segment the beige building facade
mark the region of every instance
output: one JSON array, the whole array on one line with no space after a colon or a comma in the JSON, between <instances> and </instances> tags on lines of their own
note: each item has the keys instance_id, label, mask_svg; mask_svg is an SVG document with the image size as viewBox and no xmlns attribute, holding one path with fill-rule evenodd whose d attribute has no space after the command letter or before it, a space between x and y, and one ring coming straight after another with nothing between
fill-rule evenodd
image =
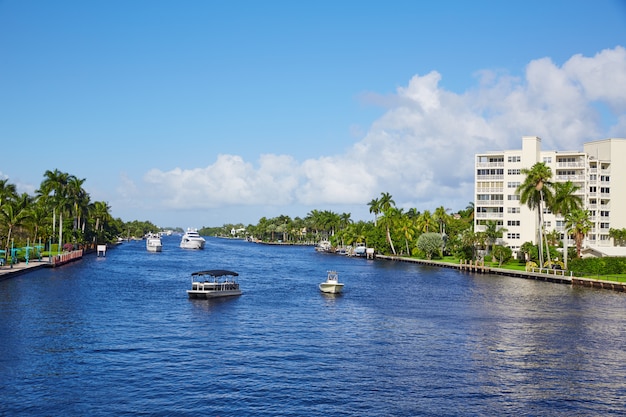
<instances>
[{"instance_id":1,"label":"beige building facade","mask_svg":"<svg viewBox=\"0 0 626 417\"><path fill-rule=\"evenodd\" d=\"M594 226L587 236L583 245L587 247L609 247L614 245L608 230L626 228L626 139L608 139L584 143L583 151L545 151L541 149L541 138L534 136L524 136L521 149L477 154L475 161L475 185L474 212L475 232L484 231L486 222L492 220L506 230L498 244L509 246L514 252L518 251L524 242L537 242L539 227L537 213L520 203L516 190L519 185L524 182L525 177L520 171L525 168L531 168L536 162L543 162L552 169L552 182L571 181L579 187L578 193L589 213ZM565 222L563 217L547 211L544 206L543 222L547 233L556 230L563 233L565 229Z\"/></svg>"}]
</instances>

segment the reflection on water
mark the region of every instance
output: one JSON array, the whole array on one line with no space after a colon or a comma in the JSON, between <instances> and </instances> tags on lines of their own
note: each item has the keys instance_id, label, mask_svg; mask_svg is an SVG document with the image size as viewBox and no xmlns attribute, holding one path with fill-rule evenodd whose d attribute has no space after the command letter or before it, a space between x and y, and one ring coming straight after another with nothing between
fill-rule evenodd
<instances>
[{"instance_id":1,"label":"reflection on water","mask_svg":"<svg viewBox=\"0 0 626 417\"><path fill-rule=\"evenodd\" d=\"M130 242L108 252L106 258L92 256L67 267L38 271L0 283L0 415L111 415L128 414L187 415L349 416L480 415L622 415L626 378L626 306L624 294L502 277L465 274L453 270L320 254L307 247L264 246L240 241L208 239L205 251L186 251L178 248L178 237L164 238L163 253L147 253L143 242ZM206 269L230 269L238 272L243 295L211 300L188 300L191 272ZM322 294L317 287L328 270L337 270L346 286L342 294Z\"/></svg>"}]
</instances>

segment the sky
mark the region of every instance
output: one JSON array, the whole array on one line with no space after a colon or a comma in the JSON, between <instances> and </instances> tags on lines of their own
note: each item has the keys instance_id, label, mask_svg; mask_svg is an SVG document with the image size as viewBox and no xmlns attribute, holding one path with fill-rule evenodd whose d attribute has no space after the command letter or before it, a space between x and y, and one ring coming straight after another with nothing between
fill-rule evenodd
<instances>
[{"instance_id":1,"label":"sky","mask_svg":"<svg viewBox=\"0 0 626 417\"><path fill-rule=\"evenodd\" d=\"M47 170L60 170L82 179L92 201L106 201L116 219L149 221L161 227L197 227L257 223L263 217L305 217L313 210L350 213L353 220L374 220L367 203L389 192L398 208L424 211L443 206L455 213L473 201L474 154L521 148L521 136L540 136L544 150L582 150L584 142L615 137L626 138L626 0L607 0L345 1L90 0L0 0L0 177L17 186L18 191L34 195Z\"/></svg>"}]
</instances>

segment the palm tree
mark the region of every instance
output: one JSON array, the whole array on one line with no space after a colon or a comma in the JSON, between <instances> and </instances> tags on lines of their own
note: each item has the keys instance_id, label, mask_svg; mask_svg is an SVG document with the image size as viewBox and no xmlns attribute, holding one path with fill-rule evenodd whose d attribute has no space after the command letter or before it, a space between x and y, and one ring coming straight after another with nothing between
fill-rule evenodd
<instances>
[{"instance_id":1,"label":"palm tree","mask_svg":"<svg viewBox=\"0 0 626 417\"><path fill-rule=\"evenodd\" d=\"M23 225L27 218L28 220L30 207L33 202L33 198L26 193L24 193L17 197L17 198L6 201L0 208L0 219L7 228L7 239L5 247L6 253L8 253L9 243L11 242L12 232L17 228Z\"/></svg>"},{"instance_id":2,"label":"palm tree","mask_svg":"<svg viewBox=\"0 0 626 417\"><path fill-rule=\"evenodd\" d=\"M369 212L374 214L375 218L374 224L376 227L377 223L378 215L381 211L381 203L379 199L372 199L368 204L370 207Z\"/></svg>"},{"instance_id":3,"label":"palm tree","mask_svg":"<svg viewBox=\"0 0 626 417\"><path fill-rule=\"evenodd\" d=\"M442 235L446 234L445 233L445 227L448 222L450 216L446 213L451 209L447 209L442 206L441 206L437 208L436 208L434 213L434 217L435 219L439 224L439 233Z\"/></svg>"},{"instance_id":4,"label":"palm tree","mask_svg":"<svg viewBox=\"0 0 626 417\"><path fill-rule=\"evenodd\" d=\"M530 169L522 168L521 173L527 176L525 180L516 190L516 194L520 195L520 200L521 204L526 204L532 210L536 210L538 214L538 228L539 254L540 267L543 267L543 230L542 207L545 200L551 201L552 195L551 188L552 184L550 180L552 176L552 171L544 162L537 162Z\"/></svg>"},{"instance_id":5,"label":"palm tree","mask_svg":"<svg viewBox=\"0 0 626 417\"><path fill-rule=\"evenodd\" d=\"M551 200L548 204L552 212L563 217L574 210L581 209L583 205L582 198L574 193L581 188L570 181L566 181L565 183L560 183L558 182L554 184L554 193ZM566 230L563 234L563 260L565 269L567 269L568 245L568 234Z\"/></svg>"},{"instance_id":6,"label":"palm tree","mask_svg":"<svg viewBox=\"0 0 626 417\"><path fill-rule=\"evenodd\" d=\"M491 252L493 252L493 249L498 238L502 237L503 233L507 231L507 228L499 227L496 221L490 220L486 222L486 227L484 232L487 242L491 244Z\"/></svg>"},{"instance_id":7,"label":"palm tree","mask_svg":"<svg viewBox=\"0 0 626 417\"><path fill-rule=\"evenodd\" d=\"M430 210L424 210L417 219L417 226L418 230L422 233L426 233L430 232L430 229L434 229L436 222L435 218L431 214Z\"/></svg>"},{"instance_id":8,"label":"palm tree","mask_svg":"<svg viewBox=\"0 0 626 417\"><path fill-rule=\"evenodd\" d=\"M56 169L53 171L47 170L44 174L45 179L42 182L38 191L40 197L49 196L52 192L53 212L53 234L55 227L55 211L58 210L59 214L59 250L62 246L63 212L68 208L68 190L67 190L70 179L70 175Z\"/></svg>"},{"instance_id":9,"label":"palm tree","mask_svg":"<svg viewBox=\"0 0 626 417\"><path fill-rule=\"evenodd\" d=\"M412 240L415 234L416 230L415 224L415 220L409 216L406 215L401 217L399 221L400 231L405 238L405 242L407 254L409 257L411 254L408 242Z\"/></svg>"},{"instance_id":10,"label":"palm tree","mask_svg":"<svg viewBox=\"0 0 626 417\"><path fill-rule=\"evenodd\" d=\"M577 256L580 259L583 240L586 235L593 226L593 224L589 218L589 214L588 210L576 209L567 214L566 219L566 230L573 233L576 244Z\"/></svg>"},{"instance_id":11,"label":"palm tree","mask_svg":"<svg viewBox=\"0 0 626 417\"><path fill-rule=\"evenodd\" d=\"M393 223L393 217L395 206L395 202L392 197L389 193L381 193L381 198L379 199L380 209L384 215L384 223L386 231L386 236L387 240L391 247L393 255L396 255L396 253L390 233L390 228Z\"/></svg>"}]
</instances>

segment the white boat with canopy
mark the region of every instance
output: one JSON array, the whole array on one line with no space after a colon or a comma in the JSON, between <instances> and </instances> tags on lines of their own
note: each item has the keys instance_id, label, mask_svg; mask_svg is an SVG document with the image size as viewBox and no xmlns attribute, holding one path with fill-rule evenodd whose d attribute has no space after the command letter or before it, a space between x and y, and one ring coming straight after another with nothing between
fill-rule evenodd
<instances>
[{"instance_id":1,"label":"white boat with canopy","mask_svg":"<svg viewBox=\"0 0 626 417\"><path fill-rule=\"evenodd\" d=\"M209 299L212 298L230 296L237 296L242 294L238 283L235 278L239 275L237 272L219 269L217 270L210 270L200 271L192 273L192 289L187 291L189 298Z\"/></svg>"}]
</instances>

